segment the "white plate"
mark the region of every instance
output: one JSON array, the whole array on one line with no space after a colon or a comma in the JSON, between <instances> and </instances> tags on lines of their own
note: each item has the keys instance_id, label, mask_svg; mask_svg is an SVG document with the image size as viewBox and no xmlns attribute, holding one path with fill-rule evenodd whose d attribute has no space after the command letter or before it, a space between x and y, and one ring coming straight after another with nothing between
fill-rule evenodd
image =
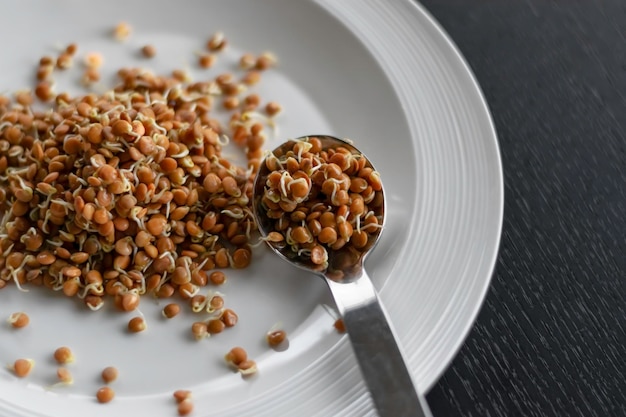
<instances>
[{"instance_id":1,"label":"white plate","mask_svg":"<svg viewBox=\"0 0 626 417\"><path fill-rule=\"evenodd\" d=\"M280 117L280 139L320 132L354 139L381 172L388 194L389 220L381 242L366 264L395 325L419 390L427 390L441 375L471 327L487 289L496 258L503 214L503 187L497 140L485 102L465 62L433 19L412 1L253 0L221 1L40 1L17 2L11 12L0 14L0 24L11 39L0 46L0 92L31 85L36 60L42 55L55 53L55 47L77 41L80 51L99 50L105 57L104 75L111 76L116 68L133 64L151 67L160 73L188 65L196 78L203 75L194 69L194 51L201 50L209 34L223 29L232 45L226 55L232 61L242 52L274 51L281 65L269 73L259 91L263 98L280 101L286 109ZM140 307L150 326L145 334L127 335L123 329L130 316L107 311L92 313L71 301L46 291L17 292L14 287L0 291L0 318L22 309L31 316L31 326L16 332L4 324L0 329L0 362L9 363L18 357L33 357L37 364L31 377L17 380L8 370L0 370L0 417L33 416L177 415L171 392L182 387L193 390L197 416L285 416L374 415L347 340L332 329L334 319L324 306L332 305L322 282L284 264L263 249L256 252L253 267L240 273L228 271L229 280L223 289L229 305L240 314L239 326L200 343L189 339L190 314L167 322L158 319L159 303L146 298ZM53 349L64 344L72 347L78 359L71 367L77 381L72 387L45 388L54 381ZM246 381L223 365L222 355L234 345L243 345L258 363L259 375ZM93 400L102 367L115 364L122 374L113 386L118 396L105 406ZM289 332L290 349L277 353L264 346L263 335L277 321ZM123 45L110 40L110 28L125 19L135 31ZM147 42L157 46L158 56L149 62L137 57L137 49ZM58 80L61 86L72 90L79 72L69 72Z\"/></svg>"}]
</instances>

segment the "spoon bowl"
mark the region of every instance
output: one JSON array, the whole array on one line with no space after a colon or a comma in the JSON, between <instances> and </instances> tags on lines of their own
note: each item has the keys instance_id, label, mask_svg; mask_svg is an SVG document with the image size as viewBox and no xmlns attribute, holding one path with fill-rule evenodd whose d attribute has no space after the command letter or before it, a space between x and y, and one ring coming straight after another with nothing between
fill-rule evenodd
<instances>
[{"instance_id":1,"label":"spoon bowl","mask_svg":"<svg viewBox=\"0 0 626 417\"><path fill-rule=\"evenodd\" d=\"M368 237L366 244L357 250L353 247L347 245L337 249L327 250L328 261L322 265L313 263L310 257L300 255L292 250L288 244L284 241L277 242L267 239L269 233L273 231L275 221L266 215L267 209L263 207L262 197L266 186L265 182L271 171L265 162L267 158L261 164L254 182L254 198L253 209L260 233L276 253L281 257L300 268L324 275L328 279L344 282L348 282L360 277L363 272L363 263L366 257L378 242L381 233L384 228L385 216L385 205L384 192L381 187L374 197L380 200L372 210L371 215L376 216L378 225ZM321 147L325 150L341 148L346 149L354 155L365 156L347 140L325 135L317 135L293 139L283 143L270 154L277 158L284 157L298 141L315 138L320 141ZM365 167L375 170L369 159L365 158Z\"/></svg>"},{"instance_id":2,"label":"spoon bowl","mask_svg":"<svg viewBox=\"0 0 626 417\"><path fill-rule=\"evenodd\" d=\"M380 177L368 158L349 141L326 135L315 135L289 140L267 155L260 165L254 182L253 195L253 210L260 234L276 254L292 264L324 278L332 294L343 321L364 379L380 416L387 417L409 416L427 417L432 415L423 397L418 394L391 325L374 287L363 266L365 258L378 242L385 223L385 197Z\"/></svg>"}]
</instances>

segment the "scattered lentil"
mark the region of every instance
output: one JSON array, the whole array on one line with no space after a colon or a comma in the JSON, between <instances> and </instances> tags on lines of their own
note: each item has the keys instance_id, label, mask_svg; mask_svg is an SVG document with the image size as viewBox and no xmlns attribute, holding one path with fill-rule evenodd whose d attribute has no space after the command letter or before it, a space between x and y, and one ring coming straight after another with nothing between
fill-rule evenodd
<instances>
[{"instance_id":1,"label":"scattered lentil","mask_svg":"<svg viewBox=\"0 0 626 417\"><path fill-rule=\"evenodd\" d=\"M202 68L211 68L215 64L217 57L213 54L208 53L204 53L198 56L198 65Z\"/></svg>"},{"instance_id":2,"label":"scattered lentil","mask_svg":"<svg viewBox=\"0 0 626 417\"><path fill-rule=\"evenodd\" d=\"M104 60L102 55L98 52L90 52L85 55L83 62L85 66L89 69L97 69L101 67L103 63Z\"/></svg>"},{"instance_id":3,"label":"scattered lentil","mask_svg":"<svg viewBox=\"0 0 626 417\"><path fill-rule=\"evenodd\" d=\"M212 51L220 51L224 49L227 44L227 41L225 37L223 32L217 32L211 36L207 43L207 48Z\"/></svg>"},{"instance_id":4,"label":"scattered lentil","mask_svg":"<svg viewBox=\"0 0 626 417\"><path fill-rule=\"evenodd\" d=\"M201 340L205 338L209 335L207 323L203 322L194 322L191 327L191 330L193 335L196 340Z\"/></svg>"},{"instance_id":5,"label":"scattered lentil","mask_svg":"<svg viewBox=\"0 0 626 417\"><path fill-rule=\"evenodd\" d=\"M17 313L12 313L7 320L7 322L11 324L14 328L21 328L25 327L29 324L30 320L29 316L26 313L22 312L15 312Z\"/></svg>"},{"instance_id":6,"label":"scattered lentil","mask_svg":"<svg viewBox=\"0 0 626 417\"><path fill-rule=\"evenodd\" d=\"M56 64L57 68L63 70L70 68L73 64L73 60L72 55L69 54L64 52L57 57Z\"/></svg>"},{"instance_id":7,"label":"scattered lentil","mask_svg":"<svg viewBox=\"0 0 626 417\"><path fill-rule=\"evenodd\" d=\"M276 57L271 53L269 52L265 52L258 56L255 64L255 68L259 70L265 70L276 65L277 61Z\"/></svg>"},{"instance_id":8,"label":"scattered lentil","mask_svg":"<svg viewBox=\"0 0 626 417\"><path fill-rule=\"evenodd\" d=\"M274 101L271 101L266 104L265 109L266 113L271 117L276 115L277 114L282 111L282 106L278 103Z\"/></svg>"},{"instance_id":9,"label":"scattered lentil","mask_svg":"<svg viewBox=\"0 0 626 417\"><path fill-rule=\"evenodd\" d=\"M233 327L237 324L238 320L238 317L236 313L231 309L223 309L220 317L221 321L223 321L226 327Z\"/></svg>"},{"instance_id":10,"label":"scattered lentil","mask_svg":"<svg viewBox=\"0 0 626 417\"><path fill-rule=\"evenodd\" d=\"M17 377L23 378L29 375L32 370L34 366L34 360L30 359L17 359L11 367L10 367L14 372Z\"/></svg>"},{"instance_id":11,"label":"scattered lentil","mask_svg":"<svg viewBox=\"0 0 626 417\"><path fill-rule=\"evenodd\" d=\"M170 319L174 317L179 314L180 310L180 306L178 304L174 303L169 303L164 307L162 311L162 315L166 318Z\"/></svg>"},{"instance_id":12,"label":"scattered lentil","mask_svg":"<svg viewBox=\"0 0 626 417\"><path fill-rule=\"evenodd\" d=\"M243 361L238 364L238 369L241 374L245 376L253 375L254 374L258 372L257 366L255 361L251 360L247 360Z\"/></svg>"},{"instance_id":13,"label":"scattered lentil","mask_svg":"<svg viewBox=\"0 0 626 417\"><path fill-rule=\"evenodd\" d=\"M244 53L240 58L239 63L240 68L246 70L252 69L256 64L256 59L253 54L248 53Z\"/></svg>"},{"instance_id":14,"label":"scattered lentil","mask_svg":"<svg viewBox=\"0 0 626 417\"><path fill-rule=\"evenodd\" d=\"M131 28L129 24L125 22L120 22L113 30L113 36L116 40L120 41L124 41L125 40L129 37L131 32Z\"/></svg>"},{"instance_id":15,"label":"scattered lentil","mask_svg":"<svg viewBox=\"0 0 626 417\"><path fill-rule=\"evenodd\" d=\"M57 367L57 380L64 385L70 385L74 383L73 377L71 373L67 368L63 367L59 367L58 369Z\"/></svg>"},{"instance_id":16,"label":"scattered lentil","mask_svg":"<svg viewBox=\"0 0 626 417\"><path fill-rule=\"evenodd\" d=\"M244 348L240 347L233 347L225 356L225 361L229 364L238 367L241 363L246 361L248 359L247 354Z\"/></svg>"},{"instance_id":17,"label":"scattered lentil","mask_svg":"<svg viewBox=\"0 0 626 417\"><path fill-rule=\"evenodd\" d=\"M344 322L342 318L338 318L334 323L334 328L340 333L345 333L345 331L346 331Z\"/></svg>"},{"instance_id":18,"label":"scattered lentil","mask_svg":"<svg viewBox=\"0 0 626 417\"><path fill-rule=\"evenodd\" d=\"M156 48L152 45L146 45L141 48L141 52L144 57L149 58L153 58L156 54L157 53Z\"/></svg>"},{"instance_id":19,"label":"scattered lentil","mask_svg":"<svg viewBox=\"0 0 626 417\"><path fill-rule=\"evenodd\" d=\"M209 279L212 284L217 285L223 285L226 281L226 276L224 272L222 271L214 271L209 275Z\"/></svg>"},{"instance_id":20,"label":"scattered lentil","mask_svg":"<svg viewBox=\"0 0 626 417\"><path fill-rule=\"evenodd\" d=\"M179 403L178 404L177 410L179 415L182 416L186 416L190 414L193 410L194 409L194 405L191 399L185 399Z\"/></svg>"},{"instance_id":21,"label":"scattered lentil","mask_svg":"<svg viewBox=\"0 0 626 417\"><path fill-rule=\"evenodd\" d=\"M142 332L147 329L147 325L143 317L138 316L129 320L128 325L128 330L132 333L137 333Z\"/></svg>"},{"instance_id":22,"label":"scattered lentil","mask_svg":"<svg viewBox=\"0 0 626 417\"><path fill-rule=\"evenodd\" d=\"M57 348L54 353L54 359L60 364L67 364L72 363L76 360L75 359L74 355L70 348L66 346L62 346L62 347Z\"/></svg>"},{"instance_id":23,"label":"scattered lentil","mask_svg":"<svg viewBox=\"0 0 626 417\"><path fill-rule=\"evenodd\" d=\"M256 228L251 211L251 184L263 154L264 127L250 112L260 105L260 97L253 95L244 102L239 94L260 80L260 72L276 64L272 54L242 56L238 64L247 72L239 80L232 74L217 77L215 81L192 83L183 71L175 71L171 77L157 76L137 67L119 70L120 84L108 93L72 97L67 93L53 93L53 68L68 69L77 57L78 45L70 44L58 57L41 58L34 95L42 101L51 101L49 112L32 112L33 94L25 91L16 94L13 108L8 98L0 114L0 143L5 140L10 146L0 159L0 247L4 253L0 270L0 289L12 281L20 291L25 284L42 285L69 296L82 298L90 310L100 309L109 295L123 312L136 310L141 295L148 293L164 298L177 294L190 299L209 282L219 285L226 281L223 271L209 279L212 268L246 268L251 262L251 233ZM213 294L203 306L213 317L197 326L196 337L220 332L237 324L237 315L230 309L224 309L224 298ZM246 151L248 167L238 167L221 155L225 135L237 132L236 144ZM103 56L98 52L84 54L83 85L99 82ZM217 32L206 44L210 52L198 58L200 67L212 67L217 53L228 45L223 33ZM225 108L233 112L229 124L222 126L209 113L216 95L222 95ZM57 348L54 354L56 362L67 365L75 359L69 347ZM16 375L26 376L34 364L24 358L13 365ZM121 22L114 30L116 40L128 39L131 27ZM130 332L144 331L147 323L139 316L128 322ZM116 394L106 386L95 394L99 402L109 402ZM103 369L102 377L106 384L118 376L114 367ZM173 302L163 309L164 316L173 318L181 309ZM61 366L56 373L61 382L72 381L71 373ZM250 373L257 365L244 357L239 371ZM149 45L141 49L145 56L155 56ZM108 369L115 370L115 377L104 377Z\"/></svg>"},{"instance_id":24,"label":"scattered lentil","mask_svg":"<svg viewBox=\"0 0 626 417\"><path fill-rule=\"evenodd\" d=\"M279 345L285 341L287 336L286 332L283 330L275 330L268 332L266 336L267 343L268 343L270 347L275 347Z\"/></svg>"},{"instance_id":25,"label":"scattered lentil","mask_svg":"<svg viewBox=\"0 0 626 417\"><path fill-rule=\"evenodd\" d=\"M118 378L119 372L117 368L112 366L107 366L109 367L106 367L102 370L101 377L105 384L109 384L113 382Z\"/></svg>"},{"instance_id":26,"label":"scattered lentil","mask_svg":"<svg viewBox=\"0 0 626 417\"><path fill-rule=\"evenodd\" d=\"M100 388L96 393L96 397L98 402L101 403L107 403L113 400L115 396L115 393L113 389L107 386Z\"/></svg>"},{"instance_id":27,"label":"scattered lentil","mask_svg":"<svg viewBox=\"0 0 626 417\"><path fill-rule=\"evenodd\" d=\"M173 396L177 403L181 403L182 401L187 400L192 398L192 392L188 390L176 390L173 394Z\"/></svg>"}]
</instances>

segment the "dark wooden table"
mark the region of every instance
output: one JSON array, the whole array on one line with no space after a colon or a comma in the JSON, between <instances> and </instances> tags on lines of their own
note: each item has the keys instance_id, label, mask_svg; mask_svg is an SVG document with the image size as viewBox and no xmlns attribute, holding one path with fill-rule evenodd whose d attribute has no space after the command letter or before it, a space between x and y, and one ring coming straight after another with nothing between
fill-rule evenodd
<instances>
[{"instance_id":1,"label":"dark wooden table","mask_svg":"<svg viewBox=\"0 0 626 417\"><path fill-rule=\"evenodd\" d=\"M505 176L505 215L502 242L496 273L478 320L457 357L427 397L435 416L626 416L626 0L423 0L423 4L451 36L471 66L487 98L499 136Z\"/></svg>"}]
</instances>

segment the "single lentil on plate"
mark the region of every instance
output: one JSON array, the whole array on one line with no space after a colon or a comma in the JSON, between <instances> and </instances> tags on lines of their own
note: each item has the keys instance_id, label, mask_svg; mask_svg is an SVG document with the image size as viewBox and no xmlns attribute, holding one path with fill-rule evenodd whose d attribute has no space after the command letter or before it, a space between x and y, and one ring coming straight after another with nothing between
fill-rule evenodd
<instances>
[{"instance_id":1,"label":"single lentil on plate","mask_svg":"<svg viewBox=\"0 0 626 417\"><path fill-rule=\"evenodd\" d=\"M7 321L12 327L17 328L21 328L25 327L30 323L30 319L28 315L26 313L22 312L15 312L17 313L12 313L7 320Z\"/></svg>"},{"instance_id":2,"label":"single lentil on plate","mask_svg":"<svg viewBox=\"0 0 626 417\"><path fill-rule=\"evenodd\" d=\"M54 353L53 356L57 363L62 364L67 364L72 363L76 360L75 359L74 355L70 348L65 346L64 346L57 348Z\"/></svg>"},{"instance_id":3,"label":"single lentil on plate","mask_svg":"<svg viewBox=\"0 0 626 417\"><path fill-rule=\"evenodd\" d=\"M103 369L101 373L101 377L104 382L104 383L109 384L113 382L118 379L119 373L119 372L117 368L112 366L108 366Z\"/></svg>"},{"instance_id":4,"label":"single lentil on plate","mask_svg":"<svg viewBox=\"0 0 626 417\"><path fill-rule=\"evenodd\" d=\"M106 386L97 390L96 394L96 398L98 402L103 403L107 403L113 400L115 396L115 391L111 388L107 386Z\"/></svg>"},{"instance_id":5,"label":"single lentil on plate","mask_svg":"<svg viewBox=\"0 0 626 417\"><path fill-rule=\"evenodd\" d=\"M28 359L20 358L15 361L10 367L14 372L17 377L23 378L29 375L33 368L35 363L33 359Z\"/></svg>"}]
</instances>

